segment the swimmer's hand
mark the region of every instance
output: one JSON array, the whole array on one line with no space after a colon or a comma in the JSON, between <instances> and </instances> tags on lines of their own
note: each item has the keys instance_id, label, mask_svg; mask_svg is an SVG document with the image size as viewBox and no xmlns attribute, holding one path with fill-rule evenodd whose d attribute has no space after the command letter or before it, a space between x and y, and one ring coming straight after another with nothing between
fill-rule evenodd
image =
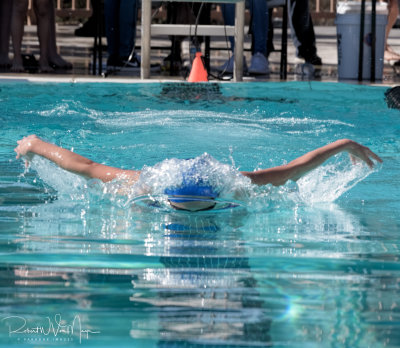
<instances>
[{"instance_id":1,"label":"swimmer's hand","mask_svg":"<svg viewBox=\"0 0 400 348\"><path fill-rule=\"evenodd\" d=\"M351 140L348 140L347 152L348 152L353 163L357 163L357 159L361 160L367 164L371 170L374 166L374 162L371 160L373 159L381 163L383 162L381 158L367 147L360 144Z\"/></svg>"},{"instance_id":2,"label":"swimmer's hand","mask_svg":"<svg viewBox=\"0 0 400 348\"><path fill-rule=\"evenodd\" d=\"M28 163L32 158L34 154L34 147L37 143L41 141L36 135L29 135L18 141L17 142L17 147L13 150L17 153L16 158L18 159L22 157L26 158L26 165L27 167Z\"/></svg>"}]
</instances>

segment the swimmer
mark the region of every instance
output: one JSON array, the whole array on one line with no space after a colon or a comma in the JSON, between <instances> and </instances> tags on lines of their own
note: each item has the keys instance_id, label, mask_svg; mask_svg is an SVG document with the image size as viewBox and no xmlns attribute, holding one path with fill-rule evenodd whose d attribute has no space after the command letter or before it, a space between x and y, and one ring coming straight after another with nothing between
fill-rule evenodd
<instances>
[{"instance_id":1,"label":"swimmer","mask_svg":"<svg viewBox=\"0 0 400 348\"><path fill-rule=\"evenodd\" d=\"M254 185L264 185L271 184L275 186L284 185L288 180L296 181L306 174L322 164L331 157L342 152L348 152L353 162L360 160L366 163L371 169L374 165L373 160L381 163L382 159L368 148L354 141L347 139L341 139L311 151L293 160L287 164L275 167L253 171L240 171L242 175L249 178ZM46 142L35 135L30 135L18 141L18 145L14 150L17 154L16 159L23 157L29 162L34 155L39 155L53 162L63 169L87 178L92 178L107 182L117 179L127 179L129 184L133 184L138 181L141 172L137 170L127 170L100 164L68 150ZM218 195L209 184L201 180L191 178L191 170L183 174L183 182L182 187L168 189L164 192L168 195L168 200L173 208L192 211L211 209L216 205L215 199Z\"/></svg>"}]
</instances>

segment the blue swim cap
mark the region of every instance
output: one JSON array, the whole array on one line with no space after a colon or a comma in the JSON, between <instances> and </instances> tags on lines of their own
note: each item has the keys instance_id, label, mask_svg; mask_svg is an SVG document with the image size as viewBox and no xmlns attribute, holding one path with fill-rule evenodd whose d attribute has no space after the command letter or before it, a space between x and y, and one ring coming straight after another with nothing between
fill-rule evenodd
<instances>
[{"instance_id":1,"label":"blue swim cap","mask_svg":"<svg viewBox=\"0 0 400 348\"><path fill-rule=\"evenodd\" d=\"M173 203L184 203L198 201L207 201L214 200L218 195L211 185L207 183L198 175L198 171L195 164L182 173L182 184L177 187L168 188L164 191L168 196L168 200Z\"/></svg>"},{"instance_id":2,"label":"blue swim cap","mask_svg":"<svg viewBox=\"0 0 400 348\"><path fill-rule=\"evenodd\" d=\"M188 184L184 183L181 187L174 188L170 188L165 190L165 194L167 194L170 201L177 203L181 203L191 201L198 201L205 200L214 199L219 195L213 190L212 186L199 183L198 184L192 183L194 184ZM188 197L181 197L186 196Z\"/></svg>"}]
</instances>

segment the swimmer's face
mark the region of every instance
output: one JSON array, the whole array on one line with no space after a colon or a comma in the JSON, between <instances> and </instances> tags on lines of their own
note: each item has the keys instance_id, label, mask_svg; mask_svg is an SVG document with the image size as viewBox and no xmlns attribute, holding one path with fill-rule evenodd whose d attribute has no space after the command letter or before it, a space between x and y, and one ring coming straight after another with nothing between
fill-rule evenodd
<instances>
[{"instance_id":1,"label":"swimmer's face","mask_svg":"<svg viewBox=\"0 0 400 348\"><path fill-rule=\"evenodd\" d=\"M196 211L212 209L216 204L216 203L213 197L195 196L188 196L180 195L178 196L174 196L174 198L180 198L182 199L178 202L172 200L168 200L168 201L172 207L179 210Z\"/></svg>"}]
</instances>

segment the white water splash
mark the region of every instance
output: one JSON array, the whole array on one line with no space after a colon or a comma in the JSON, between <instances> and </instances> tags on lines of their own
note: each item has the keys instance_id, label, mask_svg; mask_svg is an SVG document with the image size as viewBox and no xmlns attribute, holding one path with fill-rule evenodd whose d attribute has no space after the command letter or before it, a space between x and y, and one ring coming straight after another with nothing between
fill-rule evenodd
<instances>
[{"instance_id":1,"label":"white water splash","mask_svg":"<svg viewBox=\"0 0 400 348\"><path fill-rule=\"evenodd\" d=\"M146 191L155 195L162 195L167 188L182 186L183 178L183 173L191 173L194 181L202 180L213 187L216 192L218 192L220 197L229 198L233 198L233 196L243 192L252 186L249 179L240 174L234 167L220 162L205 152L203 155L190 159L179 159L175 158L167 159L153 166L144 166L138 182L132 189L132 194L142 194Z\"/></svg>"},{"instance_id":2,"label":"white water splash","mask_svg":"<svg viewBox=\"0 0 400 348\"><path fill-rule=\"evenodd\" d=\"M99 114L96 111L85 106L82 102L73 100L62 100L55 104L51 105L43 105L42 110L27 110L21 113L26 114L30 114L37 115L43 117L61 117L81 115L86 115L90 116Z\"/></svg>"},{"instance_id":3,"label":"white water splash","mask_svg":"<svg viewBox=\"0 0 400 348\"><path fill-rule=\"evenodd\" d=\"M56 190L60 194L65 194L75 198L82 197L83 193L87 186L88 181L84 178L77 175L69 172L57 166L48 160L43 158L39 156L34 156L30 164L30 168L36 171L41 179L47 184Z\"/></svg>"},{"instance_id":4,"label":"white water splash","mask_svg":"<svg viewBox=\"0 0 400 348\"><path fill-rule=\"evenodd\" d=\"M180 126L189 122L210 122L214 124L235 125L239 125L254 129L265 130L277 129L288 134L302 132L311 133L316 131L322 132L333 127L345 127L354 128L353 124L333 119L322 120L309 117L295 117L288 113L283 113L278 117L270 115L267 117L263 117L262 113L255 111L248 113L245 112L241 114L198 110L145 110L143 111L119 112L108 112L98 113L92 112L88 113L88 117L94 120L97 124L111 128L118 129L124 129L132 127L138 127L159 125L164 127L171 126Z\"/></svg>"},{"instance_id":5,"label":"white water splash","mask_svg":"<svg viewBox=\"0 0 400 348\"><path fill-rule=\"evenodd\" d=\"M373 172L365 163L358 163L352 164L350 160L342 158L346 155L345 154L336 156L336 161L333 163L326 164L314 170L299 180L297 183L299 187L299 195L303 201L309 204L324 202L333 202Z\"/></svg>"},{"instance_id":6,"label":"white water splash","mask_svg":"<svg viewBox=\"0 0 400 348\"><path fill-rule=\"evenodd\" d=\"M179 159L175 158L167 159L153 166L144 166L139 180L136 184L128 186L126 180L117 180L105 184L98 180L88 180L58 167L49 161L38 156L34 157L31 166L44 182L55 189L61 195L67 195L73 200L89 201L106 199L121 206L125 206L145 196L150 199L158 200L165 195L165 189L173 187L179 187L183 181L183 173L190 172L195 181L199 179L212 186L222 200L231 200L240 201L251 210L266 210L299 203L308 205L325 202L333 202L373 172L363 163L352 164L349 160L344 159L342 155L338 155L335 162L321 166L300 179L297 183L289 182L285 185L280 187L275 187L268 185L261 187L251 184L250 179L242 175L233 166L219 162L209 154L205 153L193 159Z\"/></svg>"}]
</instances>

